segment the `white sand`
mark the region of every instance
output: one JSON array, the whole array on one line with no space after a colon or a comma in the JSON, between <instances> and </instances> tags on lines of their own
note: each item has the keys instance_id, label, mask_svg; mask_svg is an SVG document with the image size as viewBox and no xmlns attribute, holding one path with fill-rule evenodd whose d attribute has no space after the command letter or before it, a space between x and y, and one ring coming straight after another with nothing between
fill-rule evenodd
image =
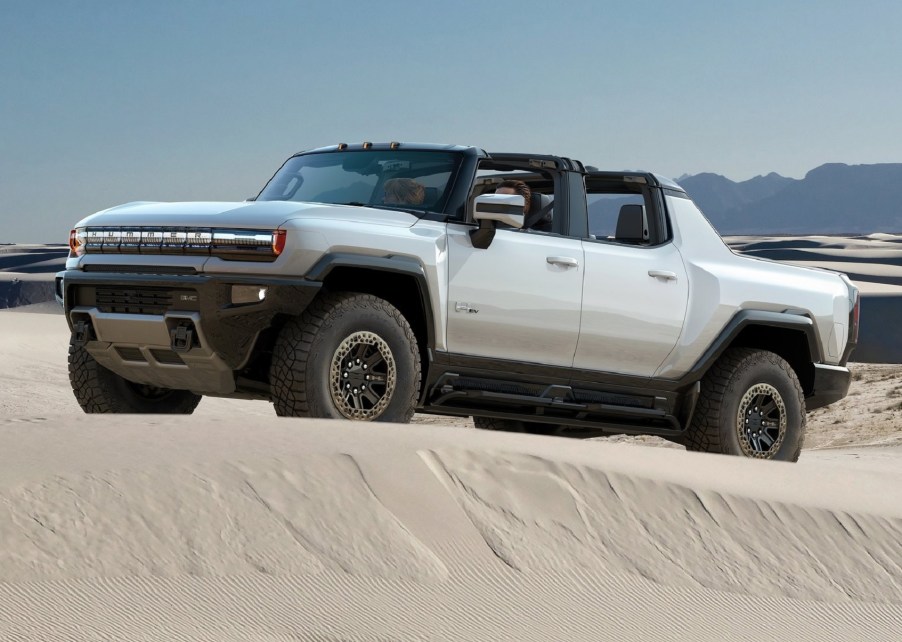
<instances>
[{"instance_id":1,"label":"white sand","mask_svg":"<svg viewBox=\"0 0 902 642\"><path fill-rule=\"evenodd\" d=\"M194 417L89 416L82 414L68 388L65 364L67 332L62 316L0 311L0 544L0 640L902 640L902 443L890 392L902 385L896 369L868 365L841 406L813 414L808 448L797 465L754 461L600 440L589 442L477 431L458 420L455 426L402 426L276 419L268 403L205 399ZM883 417L883 427L869 432L868 419Z\"/></svg>"}]
</instances>

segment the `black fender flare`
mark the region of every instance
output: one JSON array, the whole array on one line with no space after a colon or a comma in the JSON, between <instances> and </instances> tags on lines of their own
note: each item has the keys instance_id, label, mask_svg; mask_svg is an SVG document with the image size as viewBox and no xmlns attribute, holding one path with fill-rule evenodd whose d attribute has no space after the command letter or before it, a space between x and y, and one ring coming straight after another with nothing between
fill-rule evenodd
<instances>
[{"instance_id":1,"label":"black fender flare","mask_svg":"<svg viewBox=\"0 0 902 642\"><path fill-rule=\"evenodd\" d=\"M395 255L375 256L339 252L324 254L310 269L304 278L322 283L335 268L344 267L358 268L374 271L388 272L412 276L417 284L418 294L421 306L424 311L427 336L427 349L433 350L435 345L435 315L430 302L430 295L428 283L424 267L420 261L412 257Z\"/></svg>"},{"instance_id":2,"label":"black fender flare","mask_svg":"<svg viewBox=\"0 0 902 642\"><path fill-rule=\"evenodd\" d=\"M757 310L741 310L734 315L707 349L680 381L680 386L689 386L702 378L712 365L727 349L736 337L745 329L752 326L764 326L801 331L806 336L809 353L813 362L822 362L823 355L814 322L808 315L792 312L777 312Z\"/></svg>"}]
</instances>

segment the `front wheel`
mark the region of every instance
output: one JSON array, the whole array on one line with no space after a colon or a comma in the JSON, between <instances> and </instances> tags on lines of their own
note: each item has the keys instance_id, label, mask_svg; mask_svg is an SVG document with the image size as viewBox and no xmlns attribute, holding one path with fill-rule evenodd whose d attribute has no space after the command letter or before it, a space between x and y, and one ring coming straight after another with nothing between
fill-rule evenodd
<instances>
[{"instance_id":1,"label":"front wheel","mask_svg":"<svg viewBox=\"0 0 902 642\"><path fill-rule=\"evenodd\" d=\"M700 394L691 425L683 439L687 449L765 459L797 462L802 447L806 424L804 394L796 374L789 364L777 354L768 351L746 348L733 348L724 353L702 380Z\"/></svg>"},{"instance_id":2,"label":"front wheel","mask_svg":"<svg viewBox=\"0 0 902 642\"><path fill-rule=\"evenodd\" d=\"M416 338L406 318L390 303L372 295L353 293L323 294L302 315L287 322L280 332L274 348L270 379L274 406L278 416L337 418L367 421L409 422L415 412L420 386L420 359Z\"/></svg>"},{"instance_id":3,"label":"front wheel","mask_svg":"<svg viewBox=\"0 0 902 642\"><path fill-rule=\"evenodd\" d=\"M76 398L85 413L174 414L192 414L202 397L189 391L167 389L132 382L101 366L82 345L76 343L73 338L70 342L68 358L68 368L71 387Z\"/></svg>"}]
</instances>

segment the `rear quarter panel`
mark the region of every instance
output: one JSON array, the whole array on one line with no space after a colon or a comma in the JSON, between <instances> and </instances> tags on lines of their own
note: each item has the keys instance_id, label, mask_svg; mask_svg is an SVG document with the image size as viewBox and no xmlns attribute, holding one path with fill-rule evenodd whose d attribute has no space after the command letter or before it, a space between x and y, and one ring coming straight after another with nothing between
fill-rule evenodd
<instances>
[{"instance_id":1,"label":"rear quarter panel","mask_svg":"<svg viewBox=\"0 0 902 642\"><path fill-rule=\"evenodd\" d=\"M741 310L759 310L773 312L793 311L811 318L814 322L825 363L838 364L847 340L850 303L848 288L837 273L788 265L766 260L737 255L727 246L691 200L669 196L665 200L673 229L674 241L682 254L689 282L689 304L682 334L674 350L656 374L665 378L678 378L689 371L706 349L718 336L733 316Z\"/></svg>"}]
</instances>

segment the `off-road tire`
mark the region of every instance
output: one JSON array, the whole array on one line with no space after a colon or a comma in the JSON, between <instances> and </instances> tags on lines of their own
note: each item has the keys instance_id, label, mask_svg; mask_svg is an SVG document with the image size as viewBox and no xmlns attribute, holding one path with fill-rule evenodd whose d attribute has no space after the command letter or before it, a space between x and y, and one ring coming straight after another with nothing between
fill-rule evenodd
<instances>
[{"instance_id":1,"label":"off-road tire","mask_svg":"<svg viewBox=\"0 0 902 642\"><path fill-rule=\"evenodd\" d=\"M71 386L77 401L85 413L160 414L192 414L200 401L202 396L183 390L164 389L131 382L97 363L83 345L78 345L71 339L68 354L68 369Z\"/></svg>"},{"instance_id":2,"label":"off-road tire","mask_svg":"<svg viewBox=\"0 0 902 642\"><path fill-rule=\"evenodd\" d=\"M281 329L275 344L270 372L271 395L278 416L328 418L407 423L413 417L419 396L421 373L419 350L416 338L406 318L390 303L373 295L346 292L320 294L302 315L288 321ZM361 353L379 370L380 381L365 380ZM354 366L348 369L340 354L349 349L346 357Z\"/></svg>"},{"instance_id":3,"label":"off-road tire","mask_svg":"<svg viewBox=\"0 0 902 642\"><path fill-rule=\"evenodd\" d=\"M689 429L681 441L690 450L794 462L798 460L803 443L806 424L804 394L795 372L787 362L776 354L768 351L748 348L734 348L726 351L715 363L702 380L700 394Z\"/></svg>"}]
</instances>

